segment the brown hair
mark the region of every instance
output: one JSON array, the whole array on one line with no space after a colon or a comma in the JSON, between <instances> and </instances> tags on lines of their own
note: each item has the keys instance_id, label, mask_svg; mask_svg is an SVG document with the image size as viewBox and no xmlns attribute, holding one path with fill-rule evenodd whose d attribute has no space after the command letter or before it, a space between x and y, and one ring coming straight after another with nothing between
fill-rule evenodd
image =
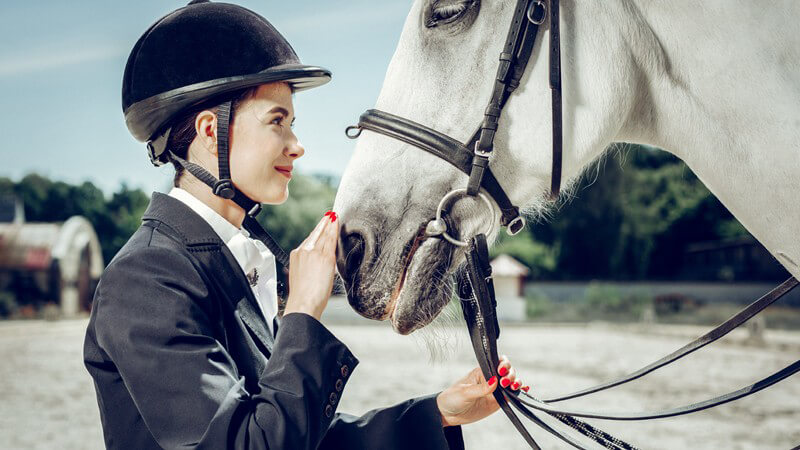
<instances>
[{"instance_id":1,"label":"brown hair","mask_svg":"<svg viewBox=\"0 0 800 450\"><path fill-rule=\"evenodd\" d=\"M179 157L183 159L187 159L189 147L197 135L195 128L196 116L203 111L208 110L216 114L220 105L228 101L232 100L232 112L235 112L238 107L242 102L255 95L258 86L239 91L225 97L212 99L192 108L171 122L171 130L166 148ZM179 187L180 180L185 171L183 167L170 159L176 172L174 176L173 183L174 187ZM237 114L232 113L231 120L231 127Z\"/></svg>"}]
</instances>

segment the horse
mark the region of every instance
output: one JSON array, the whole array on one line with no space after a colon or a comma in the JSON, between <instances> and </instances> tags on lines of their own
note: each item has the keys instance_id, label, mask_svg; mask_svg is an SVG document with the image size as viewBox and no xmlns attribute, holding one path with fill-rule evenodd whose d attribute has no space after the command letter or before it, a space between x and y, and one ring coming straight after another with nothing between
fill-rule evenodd
<instances>
[{"instance_id":1,"label":"horse","mask_svg":"<svg viewBox=\"0 0 800 450\"><path fill-rule=\"evenodd\" d=\"M615 143L639 143L661 148L680 158L759 242L795 277L800 277L800 88L800 3L788 0L764 4L741 0L717 0L666 2L652 0L562 1L560 10L563 105L563 178L566 190ZM405 143L366 131L360 138L343 175L334 206L342 221L337 263L352 308L369 319L390 320L394 331L406 335L430 323L450 300L453 292L451 276L464 261L465 250L440 239L423 239L421 231L434 215L439 200L448 192L466 185L466 175L442 160ZM467 0L414 0L376 103L376 108L409 119L465 142L480 123L492 88L501 49L512 15L514 2ZM551 114L547 56L548 28L544 26L519 86L507 103L497 131L490 167L511 200L529 216L539 217L557 204L547 196L551 178ZM483 233L492 217L479 202L459 200L449 213L461 236ZM489 240L496 238L501 225L496 219L490 225Z\"/></svg>"}]
</instances>

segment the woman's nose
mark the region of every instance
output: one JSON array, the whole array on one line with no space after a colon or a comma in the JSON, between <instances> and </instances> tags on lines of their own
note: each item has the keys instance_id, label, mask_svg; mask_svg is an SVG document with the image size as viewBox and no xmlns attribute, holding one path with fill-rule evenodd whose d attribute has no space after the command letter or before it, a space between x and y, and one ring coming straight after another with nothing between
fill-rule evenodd
<instances>
[{"instance_id":1,"label":"woman's nose","mask_svg":"<svg viewBox=\"0 0 800 450\"><path fill-rule=\"evenodd\" d=\"M300 157L304 155L305 151L304 147L299 141L296 137L295 137L292 143L287 146L287 152L288 156L295 159Z\"/></svg>"}]
</instances>

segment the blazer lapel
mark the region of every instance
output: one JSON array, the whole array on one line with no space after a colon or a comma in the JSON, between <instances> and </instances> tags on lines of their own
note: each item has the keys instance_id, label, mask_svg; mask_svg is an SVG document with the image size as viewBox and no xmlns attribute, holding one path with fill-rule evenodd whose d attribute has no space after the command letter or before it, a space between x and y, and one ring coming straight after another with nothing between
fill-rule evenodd
<instances>
[{"instance_id":1,"label":"blazer lapel","mask_svg":"<svg viewBox=\"0 0 800 450\"><path fill-rule=\"evenodd\" d=\"M188 251L194 255L203 267L204 272L209 275L216 284L220 292L227 297L235 312L251 333L268 352L267 357L271 356L274 340L247 280L239 265L228 248L205 220L180 201L164 194L154 192L149 207L143 216L143 220L152 219L160 221L171 229L173 236L182 241Z\"/></svg>"}]
</instances>

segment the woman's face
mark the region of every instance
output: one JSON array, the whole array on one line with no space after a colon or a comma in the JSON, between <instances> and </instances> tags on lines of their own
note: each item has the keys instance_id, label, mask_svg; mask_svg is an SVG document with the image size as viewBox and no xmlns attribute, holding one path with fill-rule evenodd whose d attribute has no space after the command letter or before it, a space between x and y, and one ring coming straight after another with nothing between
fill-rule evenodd
<instances>
[{"instance_id":1,"label":"woman's face","mask_svg":"<svg viewBox=\"0 0 800 450\"><path fill-rule=\"evenodd\" d=\"M261 85L254 95L240 103L235 112L230 135L230 164L231 176L237 188L250 198L261 203L276 204L283 203L288 197L288 186L292 173L292 167L295 160L304 154L304 149L291 129L294 118L291 88L285 82Z\"/></svg>"}]
</instances>

